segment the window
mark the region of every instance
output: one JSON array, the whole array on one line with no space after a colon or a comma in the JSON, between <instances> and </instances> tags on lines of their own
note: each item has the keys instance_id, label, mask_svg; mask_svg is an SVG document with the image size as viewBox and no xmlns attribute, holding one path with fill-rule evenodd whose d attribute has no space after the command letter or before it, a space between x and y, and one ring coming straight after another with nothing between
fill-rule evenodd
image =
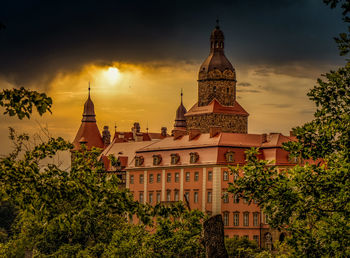
<instances>
[{"instance_id":1,"label":"window","mask_svg":"<svg viewBox=\"0 0 350 258\"><path fill-rule=\"evenodd\" d=\"M247 197L243 197L245 198L243 199L245 204L248 204L249 202L248 198Z\"/></svg>"},{"instance_id":2,"label":"window","mask_svg":"<svg viewBox=\"0 0 350 258\"><path fill-rule=\"evenodd\" d=\"M198 153L197 152L194 152L190 153L190 163L196 163L198 161L199 157Z\"/></svg>"},{"instance_id":3,"label":"window","mask_svg":"<svg viewBox=\"0 0 350 258\"><path fill-rule=\"evenodd\" d=\"M189 192L185 192L185 197L187 200L187 201L191 200L189 199L190 197L190 193Z\"/></svg>"},{"instance_id":4,"label":"window","mask_svg":"<svg viewBox=\"0 0 350 258\"><path fill-rule=\"evenodd\" d=\"M153 183L154 180L153 175L154 174L150 174L149 177L149 183Z\"/></svg>"},{"instance_id":5,"label":"window","mask_svg":"<svg viewBox=\"0 0 350 258\"><path fill-rule=\"evenodd\" d=\"M212 181L212 171L208 171L208 181Z\"/></svg>"},{"instance_id":6,"label":"window","mask_svg":"<svg viewBox=\"0 0 350 258\"><path fill-rule=\"evenodd\" d=\"M249 238L249 236L247 235L245 235L242 237L248 240Z\"/></svg>"},{"instance_id":7,"label":"window","mask_svg":"<svg viewBox=\"0 0 350 258\"><path fill-rule=\"evenodd\" d=\"M152 204L153 202L153 193L149 193L149 203Z\"/></svg>"},{"instance_id":8,"label":"window","mask_svg":"<svg viewBox=\"0 0 350 258\"><path fill-rule=\"evenodd\" d=\"M157 192L156 197L156 202L159 203L161 202L161 193L159 192Z\"/></svg>"},{"instance_id":9,"label":"window","mask_svg":"<svg viewBox=\"0 0 350 258\"><path fill-rule=\"evenodd\" d=\"M142 203L144 202L144 199L143 192L140 192L139 195L139 202Z\"/></svg>"},{"instance_id":10,"label":"window","mask_svg":"<svg viewBox=\"0 0 350 258\"><path fill-rule=\"evenodd\" d=\"M179 173L175 173L175 182L179 182Z\"/></svg>"},{"instance_id":11,"label":"window","mask_svg":"<svg viewBox=\"0 0 350 258\"><path fill-rule=\"evenodd\" d=\"M268 222L269 218L267 214L265 214L265 223L268 224Z\"/></svg>"},{"instance_id":12,"label":"window","mask_svg":"<svg viewBox=\"0 0 350 258\"><path fill-rule=\"evenodd\" d=\"M234 226L239 226L239 213L234 213Z\"/></svg>"},{"instance_id":13,"label":"window","mask_svg":"<svg viewBox=\"0 0 350 258\"><path fill-rule=\"evenodd\" d=\"M234 152L230 151L228 151L227 153L226 151L225 157L227 162L234 162Z\"/></svg>"},{"instance_id":14,"label":"window","mask_svg":"<svg viewBox=\"0 0 350 258\"><path fill-rule=\"evenodd\" d=\"M245 226L249 226L249 214L250 213L246 212L242 215L244 216L243 219L243 225Z\"/></svg>"},{"instance_id":15,"label":"window","mask_svg":"<svg viewBox=\"0 0 350 258\"><path fill-rule=\"evenodd\" d=\"M254 234L253 239L257 244L258 246L259 244L259 235L255 235Z\"/></svg>"},{"instance_id":16,"label":"window","mask_svg":"<svg viewBox=\"0 0 350 258\"><path fill-rule=\"evenodd\" d=\"M199 179L199 172L195 172L194 177L194 181L198 181Z\"/></svg>"},{"instance_id":17,"label":"window","mask_svg":"<svg viewBox=\"0 0 350 258\"><path fill-rule=\"evenodd\" d=\"M224 193L223 197L223 201L224 203L228 203L229 202L229 198L228 193Z\"/></svg>"},{"instance_id":18,"label":"window","mask_svg":"<svg viewBox=\"0 0 350 258\"><path fill-rule=\"evenodd\" d=\"M229 176L228 171L224 171L223 174L223 179L224 181L228 181L229 180Z\"/></svg>"},{"instance_id":19,"label":"window","mask_svg":"<svg viewBox=\"0 0 350 258\"><path fill-rule=\"evenodd\" d=\"M134 184L134 175L130 175L130 184Z\"/></svg>"},{"instance_id":20,"label":"window","mask_svg":"<svg viewBox=\"0 0 350 258\"><path fill-rule=\"evenodd\" d=\"M223 218L224 226L229 226L229 213L228 212L224 212L223 216L224 214Z\"/></svg>"},{"instance_id":21,"label":"window","mask_svg":"<svg viewBox=\"0 0 350 258\"><path fill-rule=\"evenodd\" d=\"M167 192L167 200L168 202L171 201L171 192L169 189Z\"/></svg>"},{"instance_id":22,"label":"window","mask_svg":"<svg viewBox=\"0 0 350 258\"><path fill-rule=\"evenodd\" d=\"M161 163L162 159L161 155L153 155L153 165L159 165Z\"/></svg>"},{"instance_id":23,"label":"window","mask_svg":"<svg viewBox=\"0 0 350 258\"><path fill-rule=\"evenodd\" d=\"M142 166L143 162L144 162L144 158L141 156L135 156L135 166Z\"/></svg>"},{"instance_id":24,"label":"window","mask_svg":"<svg viewBox=\"0 0 350 258\"><path fill-rule=\"evenodd\" d=\"M234 197L234 203L239 203L239 196L236 194Z\"/></svg>"},{"instance_id":25,"label":"window","mask_svg":"<svg viewBox=\"0 0 350 258\"><path fill-rule=\"evenodd\" d=\"M171 182L171 173L167 173L167 182Z\"/></svg>"},{"instance_id":26,"label":"window","mask_svg":"<svg viewBox=\"0 0 350 258\"><path fill-rule=\"evenodd\" d=\"M196 190L194 193L194 203L198 203L198 193Z\"/></svg>"},{"instance_id":27,"label":"window","mask_svg":"<svg viewBox=\"0 0 350 258\"><path fill-rule=\"evenodd\" d=\"M213 87L213 92L216 93L216 86ZM218 43L217 42L216 47L218 47Z\"/></svg>"},{"instance_id":28,"label":"window","mask_svg":"<svg viewBox=\"0 0 350 258\"><path fill-rule=\"evenodd\" d=\"M259 222L259 213L255 212L254 214L253 212L253 226L258 226Z\"/></svg>"},{"instance_id":29,"label":"window","mask_svg":"<svg viewBox=\"0 0 350 258\"><path fill-rule=\"evenodd\" d=\"M142 174L140 174L139 178L139 182L140 184L144 183L144 175Z\"/></svg>"},{"instance_id":30,"label":"window","mask_svg":"<svg viewBox=\"0 0 350 258\"><path fill-rule=\"evenodd\" d=\"M173 165L177 164L180 159L180 156L177 154L171 154L171 164Z\"/></svg>"},{"instance_id":31,"label":"window","mask_svg":"<svg viewBox=\"0 0 350 258\"><path fill-rule=\"evenodd\" d=\"M207 202L210 203L212 202L212 193L213 192L209 191L207 193Z\"/></svg>"},{"instance_id":32,"label":"window","mask_svg":"<svg viewBox=\"0 0 350 258\"><path fill-rule=\"evenodd\" d=\"M180 192L176 191L174 193L174 199L175 201L179 201L179 193Z\"/></svg>"},{"instance_id":33,"label":"window","mask_svg":"<svg viewBox=\"0 0 350 258\"><path fill-rule=\"evenodd\" d=\"M186 182L189 182L190 180L190 172L186 172Z\"/></svg>"},{"instance_id":34,"label":"window","mask_svg":"<svg viewBox=\"0 0 350 258\"><path fill-rule=\"evenodd\" d=\"M229 88L227 88L227 95L229 92Z\"/></svg>"},{"instance_id":35,"label":"window","mask_svg":"<svg viewBox=\"0 0 350 258\"><path fill-rule=\"evenodd\" d=\"M236 181L238 179L238 175L235 171L234 176L234 180Z\"/></svg>"}]
</instances>

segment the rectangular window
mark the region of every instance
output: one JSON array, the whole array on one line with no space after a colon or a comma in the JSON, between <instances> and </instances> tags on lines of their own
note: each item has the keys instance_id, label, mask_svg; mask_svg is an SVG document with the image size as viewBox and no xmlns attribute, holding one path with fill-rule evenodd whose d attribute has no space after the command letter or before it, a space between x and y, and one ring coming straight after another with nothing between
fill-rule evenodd
<instances>
[{"instance_id":1,"label":"rectangular window","mask_svg":"<svg viewBox=\"0 0 350 258\"><path fill-rule=\"evenodd\" d=\"M171 182L171 173L167 173L167 182Z\"/></svg>"},{"instance_id":2,"label":"rectangular window","mask_svg":"<svg viewBox=\"0 0 350 258\"><path fill-rule=\"evenodd\" d=\"M239 203L239 196L236 194L234 197L234 203Z\"/></svg>"},{"instance_id":3,"label":"rectangular window","mask_svg":"<svg viewBox=\"0 0 350 258\"><path fill-rule=\"evenodd\" d=\"M156 198L157 203L160 203L161 201L161 194L162 193L158 192L157 191Z\"/></svg>"},{"instance_id":4,"label":"rectangular window","mask_svg":"<svg viewBox=\"0 0 350 258\"><path fill-rule=\"evenodd\" d=\"M144 183L144 175L142 174L140 174L139 178L139 182L140 184Z\"/></svg>"},{"instance_id":5,"label":"rectangular window","mask_svg":"<svg viewBox=\"0 0 350 258\"><path fill-rule=\"evenodd\" d=\"M244 213L243 224L245 226L249 226L249 213L247 212Z\"/></svg>"},{"instance_id":6,"label":"rectangular window","mask_svg":"<svg viewBox=\"0 0 350 258\"><path fill-rule=\"evenodd\" d=\"M179 201L179 192L177 191L174 192L174 197L175 201Z\"/></svg>"},{"instance_id":7,"label":"rectangular window","mask_svg":"<svg viewBox=\"0 0 350 258\"><path fill-rule=\"evenodd\" d=\"M190 180L190 172L186 172L186 182L189 182Z\"/></svg>"},{"instance_id":8,"label":"rectangular window","mask_svg":"<svg viewBox=\"0 0 350 258\"><path fill-rule=\"evenodd\" d=\"M139 195L139 202L142 203L144 202L144 199L143 192L140 192Z\"/></svg>"},{"instance_id":9,"label":"rectangular window","mask_svg":"<svg viewBox=\"0 0 350 258\"><path fill-rule=\"evenodd\" d=\"M154 174L150 174L149 177L149 183L153 183L154 180L153 175Z\"/></svg>"},{"instance_id":10,"label":"rectangular window","mask_svg":"<svg viewBox=\"0 0 350 258\"><path fill-rule=\"evenodd\" d=\"M239 213L234 213L234 226L239 226Z\"/></svg>"},{"instance_id":11,"label":"rectangular window","mask_svg":"<svg viewBox=\"0 0 350 258\"><path fill-rule=\"evenodd\" d=\"M234 180L236 181L238 179L238 175L235 171L234 176Z\"/></svg>"},{"instance_id":12,"label":"rectangular window","mask_svg":"<svg viewBox=\"0 0 350 258\"><path fill-rule=\"evenodd\" d=\"M175 182L179 182L179 173L175 173Z\"/></svg>"},{"instance_id":13,"label":"rectangular window","mask_svg":"<svg viewBox=\"0 0 350 258\"><path fill-rule=\"evenodd\" d=\"M161 173L157 174L157 183L160 183L161 181L161 174L159 174Z\"/></svg>"},{"instance_id":14,"label":"rectangular window","mask_svg":"<svg viewBox=\"0 0 350 258\"><path fill-rule=\"evenodd\" d=\"M228 171L224 171L223 174L223 179L224 181L228 181L229 179L229 175Z\"/></svg>"},{"instance_id":15,"label":"rectangular window","mask_svg":"<svg viewBox=\"0 0 350 258\"><path fill-rule=\"evenodd\" d=\"M255 235L254 234L253 239L257 244L258 246L259 244L259 235Z\"/></svg>"},{"instance_id":16,"label":"rectangular window","mask_svg":"<svg viewBox=\"0 0 350 258\"><path fill-rule=\"evenodd\" d=\"M149 203L152 204L153 202L153 193L149 193Z\"/></svg>"},{"instance_id":17,"label":"rectangular window","mask_svg":"<svg viewBox=\"0 0 350 258\"><path fill-rule=\"evenodd\" d=\"M243 199L245 204L248 204L249 202L248 198L247 197L243 197L245 198Z\"/></svg>"},{"instance_id":18,"label":"rectangular window","mask_svg":"<svg viewBox=\"0 0 350 258\"><path fill-rule=\"evenodd\" d=\"M130 184L134 184L134 175L130 175Z\"/></svg>"},{"instance_id":19,"label":"rectangular window","mask_svg":"<svg viewBox=\"0 0 350 258\"><path fill-rule=\"evenodd\" d=\"M189 202L190 200L190 193L189 192L185 192L185 197Z\"/></svg>"},{"instance_id":20,"label":"rectangular window","mask_svg":"<svg viewBox=\"0 0 350 258\"><path fill-rule=\"evenodd\" d=\"M198 193L196 190L194 193L194 203L198 203Z\"/></svg>"},{"instance_id":21,"label":"rectangular window","mask_svg":"<svg viewBox=\"0 0 350 258\"><path fill-rule=\"evenodd\" d=\"M228 193L224 193L223 197L223 201L224 203L228 203L229 202L229 198Z\"/></svg>"},{"instance_id":22,"label":"rectangular window","mask_svg":"<svg viewBox=\"0 0 350 258\"><path fill-rule=\"evenodd\" d=\"M212 202L212 193L213 192L209 191L207 193L207 202L210 203Z\"/></svg>"},{"instance_id":23,"label":"rectangular window","mask_svg":"<svg viewBox=\"0 0 350 258\"><path fill-rule=\"evenodd\" d=\"M199 172L195 172L194 177L194 181L198 181L199 179Z\"/></svg>"},{"instance_id":24,"label":"rectangular window","mask_svg":"<svg viewBox=\"0 0 350 258\"><path fill-rule=\"evenodd\" d=\"M229 226L229 213L228 212L224 212L223 221L224 222L224 226Z\"/></svg>"},{"instance_id":25,"label":"rectangular window","mask_svg":"<svg viewBox=\"0 0 350 258\"><path fill-rule=\"evenodd\" d=\"M171 192L169 189L167 192L167 201L170 202L171 200Z\"/></svg>"},{"instance_id":26,"label":"rectangular window","mask_svg":"<svg viewBox=\"0 0 350 258\"><path fill-rule=\"evenodd\" d=\"M259 220L259 213L255 212L254 214L253 212L253 226L258 226L259 222L258 224Z\"/></svg>"},{"instance_id":27,"label":"rectangular window","mask_svg":"<svg viewBox=\"0 0 350 258\"><path fill-rule=\"evenodd\" d=\"M212 171L208 171L208 181L212 181Z\"/></svg>"}]
</instances>

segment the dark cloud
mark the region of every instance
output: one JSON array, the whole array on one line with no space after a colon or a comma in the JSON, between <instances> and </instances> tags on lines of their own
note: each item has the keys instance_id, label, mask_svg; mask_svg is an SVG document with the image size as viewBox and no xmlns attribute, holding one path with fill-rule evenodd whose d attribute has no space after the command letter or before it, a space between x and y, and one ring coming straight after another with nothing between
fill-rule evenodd
<instances>
[{"instance_id":1,"label":"dark cloud","mask_svg":"<svg viewBox=\"0 0 350 258\"><path fill-rule=\"evenodd\" d=\"M237 92L254 93L260 93L261 91L260 90L250 89L237 89Z\"/></svg>"},{"instance_id":2,"label":"dark cloud","mask_svg":"<svg viewBox=\"0 0 350 258\"><path fill-rule=\"evenodd\" d=\"M251 83L247 82L241 82L237 84L239 85L237 86L246 87L250 87L253 85Z\"/></svg>"},{"instance_id":3,"label":"dark cloud","mask_svg":"<svg viewBox=\"0 0 350 258\"><path fill-rule=\"evenodd\" d=\"M291 104L281 104L267 103L268 104L264 104L262 105L270 106L276 108L288 108L294 106Z\"/></svg>"},{"instance_id":4,"label":"dark cloud","mask_svg":"<svg viewBox=\"0 0 350 258\"><path fill-rule=\"evenodd\" d=\"M211 1L115 1L102 0L70 1L66 0L56 1L3 1L0 5L0 19L7 28L0 31L0 74L9 78L17 84L25 84L40 77L48 79L56 72L77 69L85 63L121 61L141 62L153 60L204 60L208 52L208 36L214 25L216 17L219 16L221 25L226 37L226 52L235 67L241 63L262 64L278 64L296 61L313 61L317 63L329 63L340 62L337 56L337 49L331 37L344 30L339 10L331 10L320 1L289 0Z\"/></svg>"}]
</instances>

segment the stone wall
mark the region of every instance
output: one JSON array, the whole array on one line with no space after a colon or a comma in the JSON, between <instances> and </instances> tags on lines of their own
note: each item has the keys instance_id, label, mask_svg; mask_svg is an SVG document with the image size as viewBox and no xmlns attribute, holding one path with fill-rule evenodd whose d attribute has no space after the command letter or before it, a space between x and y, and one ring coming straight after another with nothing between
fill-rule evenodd
<instances>
[{"instance_id":1,"label":"stone wall","mask_svg":"<svg viewBox=\"0 0 350 258\"><path fill-rule=\"evenodd\" d=\"M187 126L187 130L192 129L200 129L202 133L209 133L210 127L221 127L221 132L242 133L247 133L248 129L248 116L239 115L235 114L219 114L209 113L211 114L198 115L190 116L186 117Z\"/></svg>"}]
</instances>

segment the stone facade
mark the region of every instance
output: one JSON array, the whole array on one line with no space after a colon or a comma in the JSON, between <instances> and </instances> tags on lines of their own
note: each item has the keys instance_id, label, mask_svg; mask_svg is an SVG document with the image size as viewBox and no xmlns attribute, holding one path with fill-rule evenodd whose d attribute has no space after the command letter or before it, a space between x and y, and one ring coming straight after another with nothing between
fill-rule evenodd
<instances>
[{"instance_id":1,"label":"stone facade","mask_svg":"<svg viewBox=\"0 0 350 258\"><path fill-rule=\"evenodd\" d=\"M230 70L226 70L223 72L217 69L209 72L199 71L198 90L198 106L207 106L215 97L219 103L225 106L233 106L235 102L236 96L236 86L235 73Z\"/></svg>"},{"instance_id":2,"label":"stone facade","mask_svg":"<svg viewBox=\"0 0 350 258\"><path fill-rule=\"evenodd\" d=\"M241 133L247 133L248 129L248 116L246 116L235 114L221 114L210 113L206 114L200 115L195 115L186 117L187 125L187 130L194 129L200 129L201 133L209 133L210 127L220 127L222 132Z\"/></svg>"}]
</instances>

